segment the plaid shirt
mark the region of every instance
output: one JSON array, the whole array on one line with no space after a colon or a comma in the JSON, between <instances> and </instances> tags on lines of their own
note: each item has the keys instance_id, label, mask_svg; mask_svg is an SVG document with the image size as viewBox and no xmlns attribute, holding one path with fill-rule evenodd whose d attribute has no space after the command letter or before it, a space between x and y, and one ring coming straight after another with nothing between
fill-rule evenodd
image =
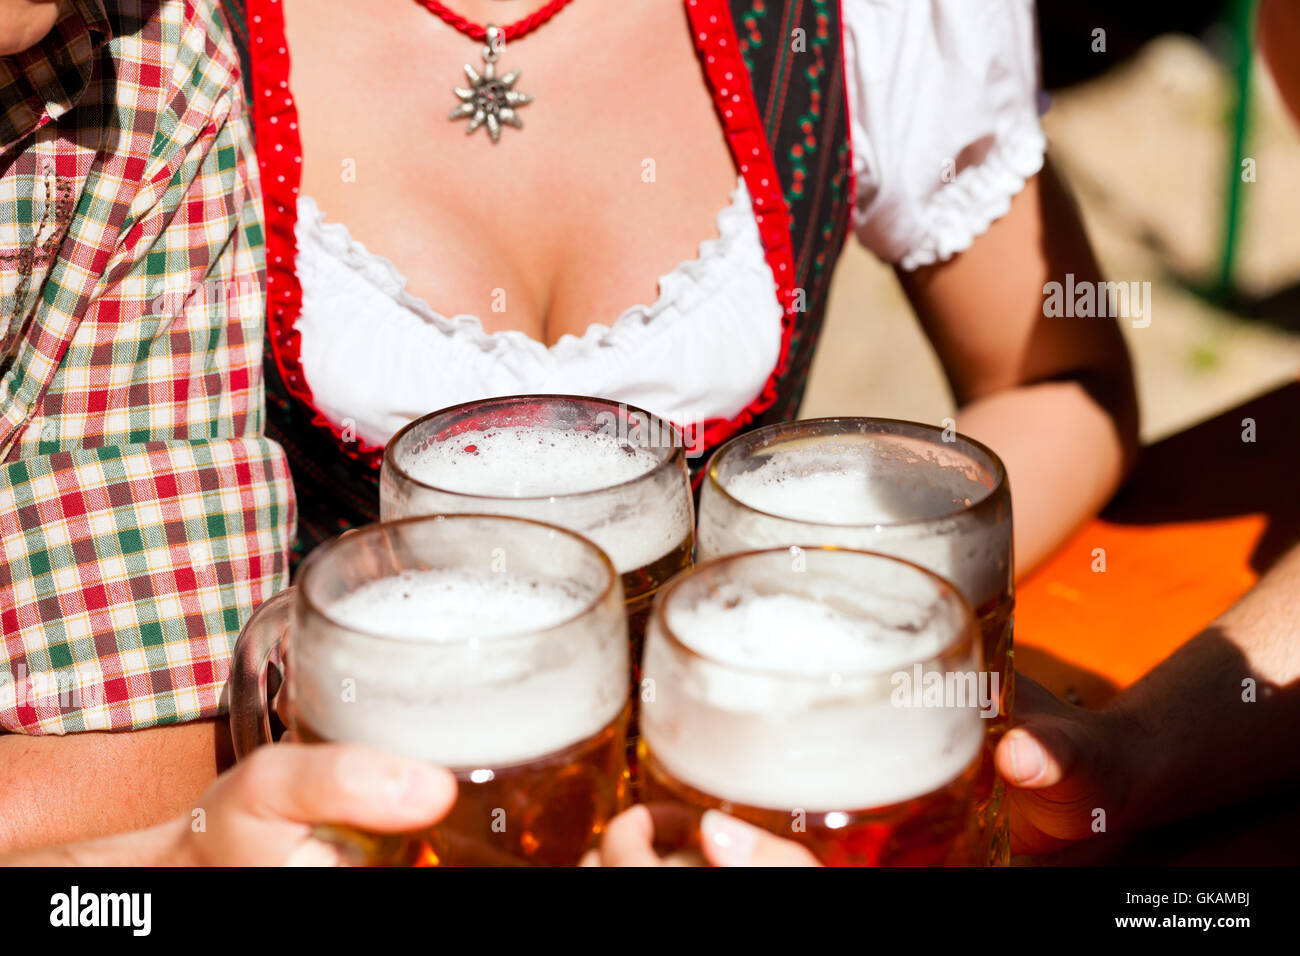
<instances>
[{"instance_id":1,"label":"plaid shirt","mask_svg":"<svg viewBox=\"0 0 1300 956\"><path fill-rule=\"evenodd\" d=\"M285 583L294 516L291 486L283 452L263 435L262 351L264 262L259 189L237 58L216 0L97 0L65 0L60 21L41 45L0 61L0 446L0 731L43 734L140 728L218 715L234 637L253 608Z\"/></svg>"}]
</instances>

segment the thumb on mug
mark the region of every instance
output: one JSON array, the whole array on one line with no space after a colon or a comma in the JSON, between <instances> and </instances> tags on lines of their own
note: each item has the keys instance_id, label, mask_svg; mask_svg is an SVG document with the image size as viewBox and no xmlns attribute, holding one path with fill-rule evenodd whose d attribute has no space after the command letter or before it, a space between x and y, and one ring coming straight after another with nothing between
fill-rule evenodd
<instances>
[{"instance_id":1,"label":"thumb on mug","mask_svg":"<svg viewBox=\"0 0 1300 956\"><path fill-rule=\"evenodd\" d=\"M1042 789L1054 786L1066 778L1076 762L1078 749L1070 734L1058 726L1051 724L1035 724L1031 721L1009 731L998 744L995 756L996 771L1012 786L1023 789Z\"/></svg>"}]
</instances>

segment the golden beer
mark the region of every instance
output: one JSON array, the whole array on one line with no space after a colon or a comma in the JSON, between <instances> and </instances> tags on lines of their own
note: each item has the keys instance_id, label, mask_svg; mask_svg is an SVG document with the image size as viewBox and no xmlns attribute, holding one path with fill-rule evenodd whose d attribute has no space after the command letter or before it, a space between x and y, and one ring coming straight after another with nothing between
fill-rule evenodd
<instances>
[{"instance_id":1,"label":"golden beer","mask_svg":"<svg viewBox=\"0 0 1300 956\"><path fill-rule=\"evenodd\" d=\"M851 418L798 421L764 427L732 440L713 457L700 498L699 558L767 547L831 545L874 551L910 560L953 582L976 611L988 671L989 692L1001 702L997 714L987 721L987 794L981 807L982 841L987 862L1004 865L1009 860L1009 838L1003 784L992 770L993 751L1010 724L1014 698L1012 626L1014 604L1011 500L1003 465L990 449L960 434L920 424L879 419Z\"/></svg>"},{"instance_id":2,"label":"golden beer","mask_svg":"<svg viewBox=\"0 0 1300 956\"><path fill-rule=\"evenodd\" d=\"M597 842L606 822L626 806L626 770L624 758L628 708L594 736L561 751L516 766L454 769L458 787L456 803L442 823L428 831L408 834L371 834L334 828L333 841L371 865L458 866L574 866ZM304 722L295 722L295 733L307 743L326 740Z\"/></svg>"},{"instance_id":3,"label":"golden beer","mask_svg":"<svg viewBox=\"0 0 1300 956\"><path fill-rule=\"evenodd\" d=\"M670 583L658 597L647 634L639 752L645 801L675 803L695 813L715 807L803 844L829 865L970 865L983 860L981 806L988 801L992 769L984 743L987 722L979 715L997 705L979 690L982 655L971 610L951 585L917 566L886 556L844 549L814 548L756 551L704 562Z\"/></svg>"},{"instance_id":4,"label":"golden beer","mask_svg":"<svg viewBox=\"0 0 1300 956\"><path fill-rule=\"evenodd\" d=\"M797 809L776 809L744 805L701 792L678 780L656 762L643 739L639 747L643 802L650 804L666 802L687 806L701 815L705 810L716 809L803 845L825 866L970 866L982 864L979 827L971 812L972 796L977 790L983 761L978 757L959 777L938 790L895 805L857 810L808 811Z\"/></svg>"},{"instance_id":5,"label":"golden beer","mask_svg":"<svg viewBox=\"0 0 1300 956\"><path fill-rule=\"evenodd\" d=\"M1014 659L1013 638L1014 598L1009 589L997 598L977 609L977 622L989 670L998 677L999 685L999 703L997 716L987 721L987 734L984 757L985 771L982 792L987 795L980 801L980 816L984 859L991 865L1008 865L1010 858L1009 812L1004 783L993 766L996 748L1002 736L1010 729L1014 703Z\"/></svg>"},{"instance_id":6,"label":"golden beer","mask_svg":"<svg viewBox=\"0 0 1300 956\"><path fill-rule=\"evenodd\" d=\"M636 685L646 628L654 598L662 586L691 564L693 548L693 535L686 538L670 551L646 566L622 573L621 577L624 590L628 619L631 663L633 671L633 684Z\"/></svg>"}]
</instances>

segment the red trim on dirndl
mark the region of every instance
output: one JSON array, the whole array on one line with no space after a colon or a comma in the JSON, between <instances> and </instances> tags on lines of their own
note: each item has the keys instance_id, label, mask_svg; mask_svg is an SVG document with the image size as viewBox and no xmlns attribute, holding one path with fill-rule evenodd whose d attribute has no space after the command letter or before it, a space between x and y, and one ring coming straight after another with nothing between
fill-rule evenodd
<instances>
[{"instance_id":1,"label":"red trim on dirndl","mask_svg":"<svg viewBox=\"0 0 1300 956\"><path fill-rule=\"evenodd\" d=\"M848 203L850 222L850 228L846 230L844 239L846 243L852 232L851 224L853 212L856 208L856 175L854 165L854 156L852 136L852 127L851 104L848 69L841 67L841 91L845 121L845 144L847 148ZM844 42L845 20L843 9L843 0L837 0L838 18L841 46ZM844 65L844 56L842 52L840 62Z\"/></svg>"},{"instance_id":2,"label":"red trim on dirndl","mask_svg":"<svg viewBox=\"0 0 1300 956\"><path fill-rule=\"evenodd\" d=\"M295 326L302 309L302 290L296 272L296 216L301 174L302 150L296 107L289 87L290 61L284 26L283 9L278 0L250 0L248 9L253 87L253 118L265 208L267 273L267 334L277 368L289 394L312 410L312 423L331 432L342 454L379 466L384 448L364 443L359 437L347 440L342 429L317 409L300 360L301 337Z\"/></svg>"},{"instance_id":3,"label":"red trim on dirndl","mask_svg":"<svg viewBox=\"0 0 1300 956\"><path fill-rule=\"evenodd\" d=\"M757 397L733 419L717 418L706 420L701 428L704 448L713 448L742 430L777 401L779 380L785 371L798 314L795 308L795 271L788 213L778 172L772 157L727 0L685 0L694 41L734 159L750 194L762 245L776 285L776 295L782 310L782 336L778 362Z\"/></svg>"}]
</instances>

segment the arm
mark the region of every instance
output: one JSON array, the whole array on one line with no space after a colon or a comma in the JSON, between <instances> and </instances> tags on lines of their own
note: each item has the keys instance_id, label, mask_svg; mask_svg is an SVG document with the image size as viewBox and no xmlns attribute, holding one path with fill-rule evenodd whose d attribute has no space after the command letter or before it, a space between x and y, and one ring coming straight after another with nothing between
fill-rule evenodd
<instances>
[{"instance_id":1,"label":"arm","mask_svg":"<svg viewBox=\"0 0 1300 956\"><path fill-rule=\"evenodd\" d=\"M94 732L57 736L0 735L0 853L133 830L156 824L187 809L220 772L233 762L226 720L219 719L120 733Z\"/></svg>"},{"instance_id":2,"label":"arm","mask_svg":"<svg viewBox=\"0 0 1300 956\"><path fill-rule=\"evenodd\" d=\"M1300 749L1295 745L1294 730L1300 726L1300 550L1297 546L1280 561L1252 591L1106 708L1139 730L1122 740L1130 779L1142 781L1122 810L1122 826L1139 827L1190 816L1300 779ZM1247 680L1253 684L1253 694L1247 694Z\"/></svg>"},{"instance_id":3,"label":"arm","mask_svg":"<svg viewBox=\"0 0 1300 956\"><path fill-rule=\"evenodd\" d=\"M313 838L311 823L334 823L382 833L407 833L428 828L447 814L456 799L455 776L440 767L354 745L272 745L259 750L174 813L175 818L146 830L0 857L0 865L26 866L293 865L337 865L353 861L346 852Z\"/></svg>"},{"instance_id":4,"label":"arm","mask_svg":"<svg viewBox=\"0 0 1300 956\"><path fill-rule=\"evenodd\" d=\"M0 866L27 867L111 867L115 866L156 867L178 864L185 824L180 820L169 820L149 828L97 839L86 839L76 843L53 846L40 850L0 855Z\"/></svg>"},{"instance_id":5,"label":"arm","mask_svg":"<svg viewBox=\"0 0 1300 956\"><path fill-rule=\"evenodd\" d=\"M998 769L1013 787L1013 838L1017 852L1043 852L1091 835L1092 816L1097 807L1106 810L1109 830L1132 830L1182 819L1300 781L1300 748L1295 747L1293 729L1300 725L1300 550L1298 546L1280 561L1245 597L1101 711L1091 712L1062 703L1029 680L1017 685L1018 727L1006 735L997 752Z\"/></svg>"},{"instance_id":6,"label":"arm","mask_svg":"<svg viewBox=\"0 0 1300 956\"><path fill-rule=\"evenodd\" d=\"M1079 523L1095 514L1114 492L1136 452L1138 438L1136 397L1128 354L1115 319L1044 316L1044 285L1073 273L1076 283L1099 280L1101 276L1072 200L1048 164L1012 201L1010 211L965 251L946 262L897 274L942 362L960 407L958 428L992 447L1006 464L1013 493L1017 574L1024 574L1049 554Z\"/></svg>"}]
</instances>

